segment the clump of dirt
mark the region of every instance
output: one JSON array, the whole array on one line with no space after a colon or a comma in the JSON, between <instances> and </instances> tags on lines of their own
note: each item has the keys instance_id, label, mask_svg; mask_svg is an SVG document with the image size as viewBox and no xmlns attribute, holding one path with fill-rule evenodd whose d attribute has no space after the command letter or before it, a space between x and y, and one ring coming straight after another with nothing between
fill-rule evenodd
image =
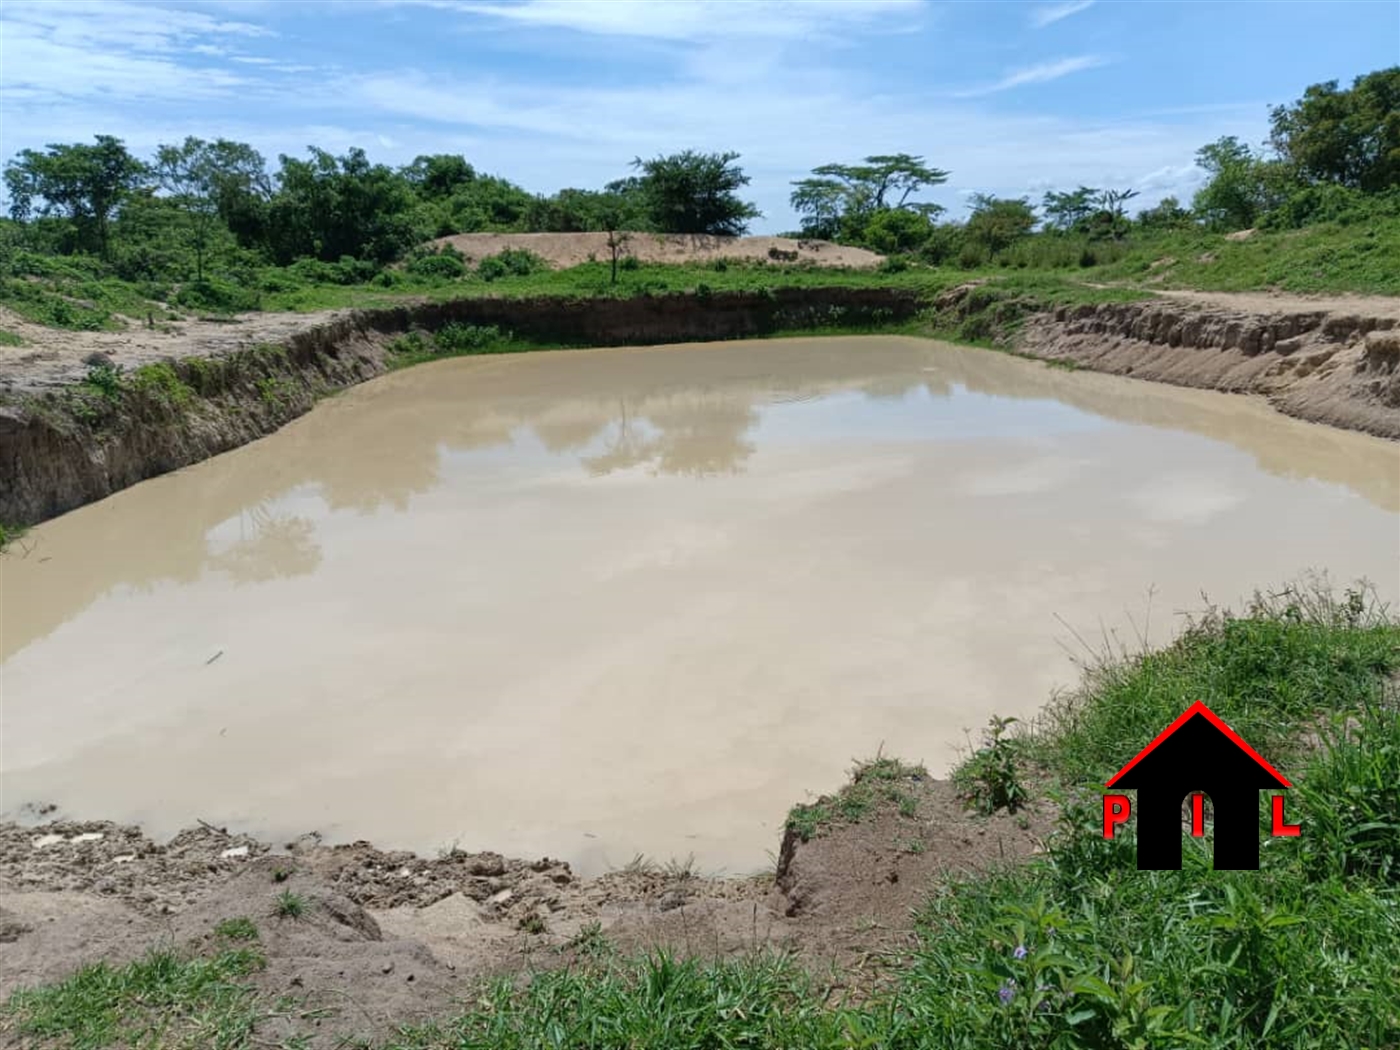
<instances>
[{"instance_id":1,"label":"clump of dirt","mask_svg":"<svg viewBox=\"0 0 1400 1050\"><path fill-rule=\"evenodd\" d=\"M874 268L885 258L873 251L820 240L764 236L738 237L703 235L637 233L629 234L623 253L641 262L679 264L712 262L719 259L787 265L806 263L826 267ZM608 261L611 256L608 233L479 233L452 235L432 242L439 246L450 244L473 262L508 249L531 251L556 268L566 268L592 261Z\"/></svg>"},{"instance_id":2,"label":"clump of dirt","mask_svg":"<svg viewBox=\"0 0 1400 1050\"><path fill-rule=\"evenodd\" d=\"M273 1011L258 1034L273 1043L298 1036L314 1047L387 1037L397 1025L445 1015L484 978L572 964L604 943L622 953L659 949L712 959L775 947L792 952L815 971L834 974L833 987L858 996L883 979L884 966L913 944L913 911L940 875L1014 862L1036 851L1054 816L1046 803L986 819L969 813L950 784L920 776L893 795L879 794L855 822L822 826L805 842L789 833L777 878L709 878L680 865L637 865L593 879L578 879L566 863L546 858L531 861L452 850L432 859L364 844L326 845L314 833L277 847L203 824L158 844L136 828L103 822L0 823L0 941L4 946L0 999L17 988L49 983L99 959L120 965L160 945L198 954L221 946L220 923L245 918L254 924L267 965L249 980L258 995L296 1004Z\"/></svg>"}]
</instances>

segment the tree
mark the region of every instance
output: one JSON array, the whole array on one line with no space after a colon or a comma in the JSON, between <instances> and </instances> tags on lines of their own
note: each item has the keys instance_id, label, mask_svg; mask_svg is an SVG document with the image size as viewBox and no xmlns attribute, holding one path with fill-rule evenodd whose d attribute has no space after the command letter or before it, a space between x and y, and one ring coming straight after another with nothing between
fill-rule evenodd
<instances>
[{"instance_id":1,"label":"tree","mask_svg":"<svg viewBox=\"0 0 1400 1050\"><path fill-rule=\"evenodd\" d=\"M930 216L924 212L900 208L886 208L874 214L865 227L865 242L876 251L887 254L903 253L917 250L930 236L934 228Z\"/></svg>"},{"instance_id":2,"label":"tree","mask_svg":"<svg viewBox=\"0 0 1400 1050\"><path fill-rule=\"evenodd\" d=\"M204 280L204 264L210 239L217 228L216 220L243 217L251 200L266 199L266 181L262 157L248 145L221 139L211 143L191 135L181 145L158 145L153 171L159 185L186 216L196 260L196 280Z\"/></svg>"},{"instance_id":3,"label":"tree","mask_svg":"<svg viewBox=\"0 0 1400 1050\"><path fill-rule=\"evenodd\" d=\"M49 216L58 212L73 224L79 249L96 250L105 258L109 255L110 220L126 195L138 186L147 173L146 165L129 153L121 140L107 135L97 135L94 144L49 145L44 152L26 149L6 166L4 178L11 201L11 216L18 221L27 221L32 215Z\"/></svg>"},{"instance_id":4,"label":"tree","mask_svg":"<svg viewBox=\"0 0 1400 1050\"><path fill-rule=\"evenodd\" d=\"M1082 185L1075 190L1063 192L1049 191L1044 194L1042 206L1047 226L1066 232L1082 232L1086 230L1090 219L1099 206L1098 202L1102 191Z\"/></svg>"},{"instance_id":5,"label":"tree","mask_svg":"<svg viewBox=\"0 0 1400 1050\"><path fill-rule=\"evenodd\" d=\"M688 234L739 235L746 232L748 221L762 216L753 204L739 199L736 192L751 181L734 162L740 155L736 153L703 153L687 150L682 152L649 160L635 159L632 165L642 173L631 186L610 183L609 190L619 187L617 192L637 191L651 225L659 232Z\"/></svg>"},{"instance_id":6,"label":"tree","mask_svg":"<svg viewBox=\"0 0 1400 1050\"><path fill-rule=\"evenodd\" d=\"M1037 222L1034 209L1026 198L1010 199L975 193L971 199L972 211L965 225L965 233L968 240L985 248L988 253L994 254L1003 250L1031 232Z\"/></svg>"},{"instance_id":7,"label":"tree","mask_svg":"<svg viewBox=\"0 0 1400 1050\"><path fill-rule=\"evenodd\" d=\"M1268 204L1265 181L1268 174L1263 165L1267 164L1234 136L1227 136L1198 149L1195 163L1206 171L1209 181L1193 197L1193 209L1210 225L1240 229L1253 227L1260 213Z\"/></svg>"},{"instance_id":8,"label":"tree","mask_svg":"<svg viewBox=\"0 0 1400 1050\"><path fill-rule=\"evenodd\" d=\"M282 156L278 190L269 208L269 240L275 259L284 264L305 256L333 262L347 256L383 263L394 259L423 238L425 233L417 223L414 194L405 176L384 165L371 165L362 150L355 148L339 158L312 146L310 161Z\"/></svg>"},{"instance_id":9,"label":"tree","mask_svg":"<svg viewBox=\"0 0 1400 1050\"><path fill-rule=\"evenodd\" d=\"M423 200L437 200L450 197L459 189L473 182L477 177L475 169L459 154L418 155L412 163L401 168L401 172Z\"/></svg>"},{"instance_id":10,"label":"tree","mask_svg":"<svg viewBox=\"0 0 1400 1050\"><path fill-rule=\"evenodd\" d=\"M1126 202L1138 196L1140 192L1134 189L1122 190L1104 189L1097 196L1096 203L1106 220L1104 224L1113 238L1117 240L1121 240L1129 225L1125 208Z\"/></svg>"},{"instance_id":11,"label":"tree","mask_svg":"<svg viewBox=\"0 0 1400 1050\"><path fill-rule=\"evenodd\" d=\"M1400 65L1357 77L1350 89L1340 90L1336 80L1309 86L1300 99L1290 105L1275 107L1271 112L1271 146L1305 181L1332 182L1367 192L1377 192L1400 185Z\"/></svg>"},{"instance_id":12,"label":"tree","mask_svg":"<svg viewBox=\"0 0 1400 1050\"><path fill-rule=\"evenodd\" d=\"M929 224L945 209L934 203L911 201L911 197L923 188L941 184L949 178L949 172L930 167L920 155L900 154L866 156L863 163L854 165L828 164L813 169L813 177L794 181L789 203L803 217L803 234L829 239L864 240L868 224L880 212L888 210L909 210L923 215Z\"/></svg>"},{"instance_id":13,"label":"tree","mask_svg":"<svg viewBox=\"0 0 1400 1050\"><path fill-rule=\"evenodd\" d=\"M1190 224L1191 220L1190 212L1181 206L1176 197L1168 195L1154 207L1142 210L1137 217L1138 224L1143 228L1149 230L1164 230L1181 228Z\"/></svg>"}]
</instances>

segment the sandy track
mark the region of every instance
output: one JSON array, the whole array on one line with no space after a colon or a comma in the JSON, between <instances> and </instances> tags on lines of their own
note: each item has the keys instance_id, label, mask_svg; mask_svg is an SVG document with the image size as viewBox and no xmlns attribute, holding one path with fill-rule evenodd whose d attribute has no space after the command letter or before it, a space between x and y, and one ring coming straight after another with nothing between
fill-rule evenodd
<instances>
[{"instance_id":1,"label":"sandy track","mask_svg":"<svg viewBox=\"0 0 1400 1050\"><path fill-rule=\"evenodd\" d=\"M720 259L781 263L809 263L830 267L872 268L882 262L883 256L864 249L824 241L767 236L733 237L698 235L630 233L624 252L643 262L676 264L709 262ZM566 268L593 260L609 260L608 233L529 233L515 234L473 233L440 238L435 244L450 244L474 261L507 249L525 249L534 252L558 268Z\"/></svg>"}]
</instances>

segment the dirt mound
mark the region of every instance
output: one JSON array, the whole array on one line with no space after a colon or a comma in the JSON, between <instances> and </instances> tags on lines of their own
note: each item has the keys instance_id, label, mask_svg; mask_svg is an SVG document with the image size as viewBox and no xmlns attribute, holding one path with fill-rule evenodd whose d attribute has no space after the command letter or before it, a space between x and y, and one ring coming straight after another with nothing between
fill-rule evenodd
<instances>
[{"instance_id":1,"label":"dirt mound","mask_svg":"<svg viewBox=\"0 0 1400 1050\"><path fill-rule=\"evenodd\" d=\"M738 237L699 235L631 233L624 252L642 262L680 264L706 262L722 259L781 264L808 263L826 267L874 268L884 259L882 255L860 248L839 245L826 241L766 236ZM609 260L608 233L525 233L517 234L473 233L439 238L434 245L451 244L473 262L506 249L525 249L535 253L557 268L567 268L590 261Z\"/></svg>"},{"instance_id":2,"label":"dirt mound","mask_svg":"<svg viewBox=\"0 0 1400 1050\"><path fill-rule=\"evenodd\" d=\"M378 850L365 842L328 847L315 834L275 847L204 825L157 844L136 828L105 823L0 824L0 1000L17 988L51 982L100 959L119 965L157 947L208 954L228 946L230 919L249 922L267 965L249 978L253 991L277 1006L260 1025L259 1038L273 1045L299 1037L309 1046L342 1046L345 1039L385 1039L397 1025L447 1014L486 977L567 965L605 943L624 953L661 948L686 956L721 957L774 947L791 950L816 972L831 973L834 993L859 995L883 979L884 966L913 944L912 912L940 873L1008 863L1034 852L1053 815L1048 806L987 819L968 814L948 784L924 778L901 801L877 806L856 824L822 828L806 843L792 837L784 845L781 878L706 878L681 865L638 865L593 879L579 879L563 862L451 851L434 858Z\"/></svg>"}]
</instances>

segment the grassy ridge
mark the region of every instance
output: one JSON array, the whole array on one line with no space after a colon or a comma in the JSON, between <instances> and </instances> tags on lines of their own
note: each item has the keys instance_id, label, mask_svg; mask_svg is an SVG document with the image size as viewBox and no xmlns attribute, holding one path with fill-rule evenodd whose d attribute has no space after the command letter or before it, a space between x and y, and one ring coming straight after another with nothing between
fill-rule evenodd
<instances>
[{"instance_id":1,"label":"grassy ridge","mask_svg":"<svg viewBox=\"0 0 1400 1050\"><path fill-rule=\"evenodd\" d=\"M918 915L916 950L871 999L842 1005L832 986L771 953L709 963L657 955L621 957L596 930L573 968L490 985L456 1017L403 1029L386 1045L403 1050L432 1048L649 1047L964 1048L968 1050L1183 1047L1211 1048L1395 1047L1400 1037L1400 710L1392 678L1400 669L1400 625L1359 590L1336 598L1316 588L1297 588L1259 599L1238 615L1210 609L1163 651L1105 658L1090 668L1078 693L1054 703L1017 745L1019 761L1035 760L1056 775L1062 799L1062 823L1046 854L1022 866L937 884ZM1290 819L1302 819L1303 838L1265 839L1260 872L1212 871L1208 839L1187 841L1183 871L1137 872L1132 833L1105 841L1093 787L1194 699L1203 699L1284 767L1297 786L1289 795ZM166 1026L142 1046L186 1046L194 1019L213 1019L198 1045L253 1046L261 1004L237 994L238 967L253 962L226 949L212 958L161 959L159 989L150 989L151 965L89 969L51 988L17 994L4 1008L3 1019L16 1033L47 1037L64 1046L109 1047L158 1004ZM894 790L904 767L886 758L858 778L856 794ZM226 969L227 983L203 980L211 966ZM859 804L840 819L860 819Z\"/></svg>"},{"instance_id":2,"label":"grassy ridge","mask_svg":"<svg viewBox=\"0 0 1400 1050\"><path fill-rule=\"evenodd\" d=\"M1137 235L1132 241L1099 244L1088 267L1076 241L1043 235L989 267L926 266L913 259L895 259L872 271L719 261L693 265L645 264L622 268L614 285L606 263L587 263L562 271L533 266L444 277L422 268L380 268L357 262L267 267L210 279L199 286L123 281L106 275L98 261L84 257L57 258L24 253L23 275L0 279L0 303L35 323L78 330L121 329L127 321L158 326L178 317L228 314L248 310L299 312L390 304L411 297L442 299L478 295L638 296L704 289L716 291L819 286L904 287L935 292L967 281L992 278L1101 294L1105 283L1140 289L1175 288L1226 291L1273 289L1297 293L1359 293L1400 295L1400 218L1381 215L1364 226L1329 223L1288 231L1259 231L1243 241L1196 229Z\"/></svg>"}]
</instances>

